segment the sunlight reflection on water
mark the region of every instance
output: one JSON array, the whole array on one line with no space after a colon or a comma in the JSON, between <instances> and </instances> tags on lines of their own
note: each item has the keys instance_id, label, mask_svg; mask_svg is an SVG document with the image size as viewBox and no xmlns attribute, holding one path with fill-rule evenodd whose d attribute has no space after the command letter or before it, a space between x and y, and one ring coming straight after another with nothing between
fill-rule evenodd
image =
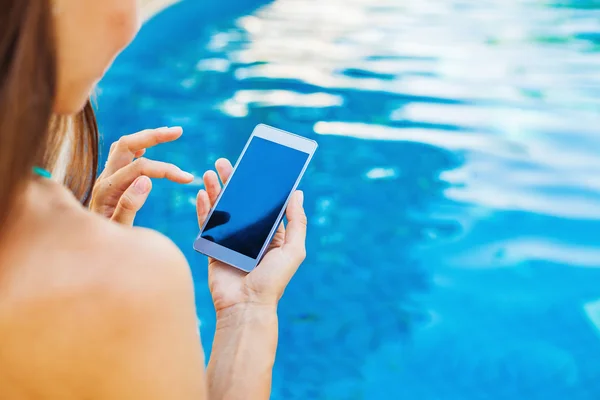
<instances>
[{"instance_id":1,"label":"sunlight reflection on water","mask_svg":"<svg viewBox=\"0 0 600 400\"><path fill-rule=\"evenodd\" d=\"M199 174L220 156L236 157L253 125L263 121L319 140L320 149L304 181L311 228L308 259L285 296L281 309L281 346L276 367L274 399L503 399L586 400L600 397L600 338L597 331L600 290L600 4L596 1L408 0L275 0L245 15L207 21L204 29L197 28L205 10L200 2L186 1L157 17L146 29L165 32L168 17L189 29L167 49L118 63L103 84L105 126L119 131L130 118L123 105L138 112L140 120L158 125L185 124L186 135L169 150L157 149L154 155L175 161ZM191 219L196 186L162 191L160 201L147 206L140 219L170 235L185 250L197 228ZM210 337L212 310L204 293L206 281L204 260L187 251L197 284L203 336ZM136 48L155 48L141 37ZM137 74L142 64L148 73Z\"/></svg>"}]
</instances>

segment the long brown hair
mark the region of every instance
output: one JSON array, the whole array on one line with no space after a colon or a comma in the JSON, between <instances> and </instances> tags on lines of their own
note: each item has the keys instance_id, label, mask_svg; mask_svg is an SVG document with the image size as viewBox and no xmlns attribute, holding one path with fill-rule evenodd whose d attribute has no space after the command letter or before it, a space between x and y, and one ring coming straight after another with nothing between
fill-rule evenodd
<instances>
[{"instance_id":1,"label":"long brown hair","mask_svg":"<svg viewBox=\"0 0 600 400\"><path fill-rule=\"evenodd\" d=\"M64 182L85 205L88 201L97 175L98 153L98 129L92 105L89 101L77 116L52 116L57 89L57 62L50 0L0 0L0 230L7 220L21 190L31 178L33 166L54 170L65 145L69 143L68 156L70 160Z\"/></svg>"}]
</instances>

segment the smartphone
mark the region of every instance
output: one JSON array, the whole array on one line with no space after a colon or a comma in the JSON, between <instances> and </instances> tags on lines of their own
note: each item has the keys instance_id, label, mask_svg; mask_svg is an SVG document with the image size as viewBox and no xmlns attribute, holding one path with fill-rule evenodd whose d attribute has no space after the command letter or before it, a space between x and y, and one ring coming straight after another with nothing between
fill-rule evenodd
<instances>
[{"instance_id":1,"label":"smartphone","mask_svg":"<svg viewBox=\"0 0 600 400\"><path fill-rule=\"evenodd\" d=\"M246 272L252 271L259 263L283 218L289 199L296 189L318 146L315 141L262 124L259 124L254 130L234 168L233 173L210 212L194 244L194 250Z\"/></svg>"}]
</instances>

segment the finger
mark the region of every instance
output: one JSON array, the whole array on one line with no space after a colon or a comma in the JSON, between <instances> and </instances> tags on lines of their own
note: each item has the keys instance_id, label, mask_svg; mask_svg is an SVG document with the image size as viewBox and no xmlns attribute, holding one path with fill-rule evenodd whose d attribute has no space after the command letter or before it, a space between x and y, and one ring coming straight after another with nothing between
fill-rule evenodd
<instances>
[{"instance_id":1,"label":"finger","mask_svg":"<svg viewBox=\"0 0 600 400\"><path fill-rule=\"evenodd\" d=\"M215 164L220 179L224 186L226 184L230 177L233 171L233 167L229 160L225 159L226 158L222 158L218 160L217 160Z\"/></svg>"},{"instance_id":2,"label":"finger","mask_svg":"<svg viewBox=\"0 0 600 400\"><path fill-rule=\"evenodd\" d=\"M274 248L278 248L284 245L285 241L285 234L286 232L284 223L282 221L279 226L268 248L269 250Z\"/></svg>"},{"instance_id":3,"label":"finger","mask_svg":"<svg viewBox=\"0 0 600 400\"><path fill-rule=\"evenodd\" d=\"M183 171L175 165L144 158L140 158L123 168L119 169L115 174L105 179L111 186L115 186L117 190L126 190L133 181L140 176L144 175L150 178L156 178L160 179L165 178L173 182L185 184L192 182L194 178L193 175Z\"/></svg>"},{"instance_id":4,"label":"finger","mask_svg":"<svg viewBox=\"0 0 600 400\"><path fill-rule=\"evenodd\" d=\"M286 229L284 222L281 222L276 232L276 235L285 235Z\"/></svg>"},{"instance_id":5,"label":"finger","mask_svg":"<svg viewBox=\"0 0 600 400\"><path fill-rule=\"evenodd\" d=\"M286 252L289 253L292 258L298 261L298 266L304 259L306 255L305 245L307 228L307 218L303 206L304 195L302 191L296 191L293 195L287 208L286 215L288 222L286 229L285 242L282 249Z\"/></svg>"},{"instance_id":6,"label":"finger","mask_svg":"<svg viewBox=\"0 0 600 400\"><path fill-rule=\"evenodd\" d=\"M208 194L210 200L210 204L213 205L216 201L221 191L221 187L218 176L214 171L210 170L205 173L203 178L205 187Z\"/></svg>"},{"instance_id":7,"label":"finger","mask_svg":"<svg viewBox=\"0 0 600 400\"><path fill-rule=\"evenodd\" d=\"M179 138L183 133L182 127L174 127L172 128L162 128L145 130L134 134L123 136L111 146L111 150L106 165L107 175L111 175L120 169L132 162L137 152L155 146L159 144L173 141Z\"/></svg>"},{"instance_id":8,"label":"finger","mask_svg":"<svg viewBox=\"0 0 600 400\"><path fill-rule=\"evenodd\" d=\"M132 226L136 215L136 214L142 207L147 199L152 187L151 180L145 176L139 176L133 183L123 194L120 198L112 218L113 221L125 225Z\"/></svg>"},{"instance_id":9,"label":"finger","mask_svg":"<svg viewBox=\"0 0 600 400\"><path fill-rule=\"evenodd\" d=\"M146 149L143 149L138 151L134 154L134 158L139 158L143 156L146 152Z\"/></svg>"},{"instance_id":10,"label":"finger","mask_svg":"<svg viewBox=\"0 0 600 400\"><path fill-rule=\"evenodd\" d=\"M117 149L118 151L120 147L133 152L153 147L159 144L170 142L176 140L182 136L183 132L183 127L163 127L165 128L149 129L121 137L118 142Z\"/></svg>"},{"instance_id":11,"label":"finger","mask_svg":"<svg viewBox=\"0 0 600 400\"><path fill-rule=\"evenodd\" d=\"M196 201L197 213L199 227L202 228L205 222L211 207L209 198L207 192L204 190L199 190Z\"/></svg>"},{"instance_id":12,"label":"finger","mask_svg":"<svg viewBox=\"0 0 600 400\"><path fill-rule=\"evenodd\" d=\"M117 142L113 142L110 147L108 155L108 157L110 157L114 151L115 147L116 149Z\"/></svg>"}]
</instances>

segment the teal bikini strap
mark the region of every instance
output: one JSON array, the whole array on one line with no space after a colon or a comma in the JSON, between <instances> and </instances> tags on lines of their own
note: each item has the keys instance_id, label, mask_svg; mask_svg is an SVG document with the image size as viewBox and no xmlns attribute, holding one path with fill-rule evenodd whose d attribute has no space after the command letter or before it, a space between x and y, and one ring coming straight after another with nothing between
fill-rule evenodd
<instances>
[{"instance_id":1,"label":"teal bikini strap","mask_svg":"<svg viewBox=\"0 0 600 400\"><path fill-rule=\"evenodd\" d=\"M50 179L52 176L50 172L42 168L38 167L33 167L33 173L43 178L45 178Z\"/></svg>"}]
</instances>

